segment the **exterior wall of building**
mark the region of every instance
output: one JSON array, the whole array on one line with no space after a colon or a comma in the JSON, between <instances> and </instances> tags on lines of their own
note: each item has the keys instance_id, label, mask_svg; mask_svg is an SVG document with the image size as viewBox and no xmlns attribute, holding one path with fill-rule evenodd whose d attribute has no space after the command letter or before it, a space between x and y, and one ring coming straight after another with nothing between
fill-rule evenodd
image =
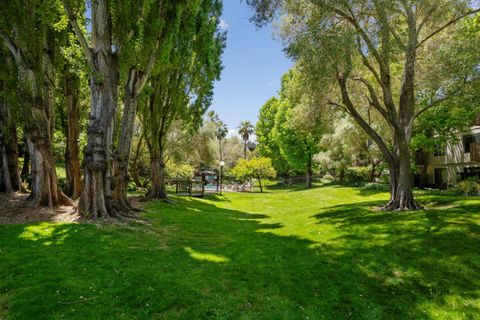
<instances>
[{"instance_id":1,"label":"exterior wall of building","mask_svg":"<svg viewBox=\"0 0 480 320\"><path fill-rule=\"evenodd\" d=\"M459 174L463 173L465 168L480 167L480 161L472 161L470 152L464 152L463 140L463 136L470 134L480 134L480 126L472 126L470 131L459 134L459 138L457 142L446 146L445 155L440 156L436 156L432 154L428 154L427 179L427 184L432 185L438 185L438 181L435 181L436 172L434 171L437 169L445 180L446 186L453 186L458 182Z\"/></svg>"}]
</instances>

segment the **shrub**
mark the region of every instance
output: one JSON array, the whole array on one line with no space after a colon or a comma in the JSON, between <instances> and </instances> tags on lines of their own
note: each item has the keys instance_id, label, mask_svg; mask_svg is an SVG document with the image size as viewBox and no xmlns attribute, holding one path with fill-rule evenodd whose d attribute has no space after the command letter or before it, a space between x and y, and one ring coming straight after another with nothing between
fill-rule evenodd
<instances>
[{"instance_id":1,"label":"shrub","mask_svg":"<svg viewBox=\"0 0 480 320\"><path fill-rule=\"evenodd\" d=\"M456 192L460 195L465 196L477 196L479 195L480 187L477 178L469 178L469 179L462 181L458 184L456 188Z\"/></svg>"},{"instance_id":2,"label":"shrub","mask_svg":"<svg viewBox=\"0 0 480 320\"><path fill-rule=\"evenodd\" d=\"M345 172L345 178L347 181L356 182L368 181L369 177L370 169L369 167L349 167Z\"/></svg>"},{"instance_id":3,"label":"shrub","mask_svg":"<svg viewBox=\"0 0 480 320\"><path fill-rule=\"evenodd\" d=\"M166 167L166 171L168 179L173 180L190 180L193 176L195 169L194 167L188 164L182 164L176 163L172 161L168 161Z\"/></svg>"},{"instance_id":4,"label":"shrub","mask_svg":"<svg viewBox=\"0 0 480 320\"><path fill-rule=\"evenodd\" d=\"M388 184L373 182L365 184L364 188L368 190L374 190L385 191L389 191L389 186Z\"/></svg>"},{"instance_id":5,"label":"shrub","mask_svg":"<svg viewBox=\"0 0 480 320\"><path fill-rule=\"evenodd\" d=\"M322 179L325 180L330 181L330 182L334 181L334 177L330 174L325 174Z\"/></svg>"},{"instance_id":6,"label":"shrub","mask_svg":"<svg viewBox=\"0 0 480 320\"><path fill-rule=\"evenodd\" d=\"M258 158L253 158L249 160L241 159L237 164L232 170L231 173L240 181L244 182L250 179L257 179L260 185L260 179L275 178L276 176L276 172L272 165L271 158L260 157ZM261 192L263 192L261 185L260 186Z\"/></svg>"}]
</instances>

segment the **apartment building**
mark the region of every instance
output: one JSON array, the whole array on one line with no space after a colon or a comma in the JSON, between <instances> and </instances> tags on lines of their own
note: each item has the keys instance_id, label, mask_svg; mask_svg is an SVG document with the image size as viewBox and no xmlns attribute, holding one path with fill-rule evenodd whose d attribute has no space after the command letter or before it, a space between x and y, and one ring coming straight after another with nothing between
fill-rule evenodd
<instances>
[{"instance_id":1,"label":"apartment building","mask_svg":"<svg viewBox=\"0 0 480 320\"><path fill-rule=\"evenodd\" d=\"M438 147L433 153L425 154L417 154L417 161L419 172L415 177L415 184L418 186L426 186L440 188L447 188L456 185L456 183L470 177L475 176L480 178L480 123L478 120L475 125L465 132L459 134L457 142L448 144L443 147Z\"/></svg>"}]
</instances>

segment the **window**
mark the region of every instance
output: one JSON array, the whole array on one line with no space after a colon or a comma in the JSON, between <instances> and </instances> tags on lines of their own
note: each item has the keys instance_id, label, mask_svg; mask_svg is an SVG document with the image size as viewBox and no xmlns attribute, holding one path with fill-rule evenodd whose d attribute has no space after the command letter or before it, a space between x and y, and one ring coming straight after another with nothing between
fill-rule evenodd
<instances>
[{"instance_id":1,"label":"window","mask_svg":"<svg viewBox=\"0 0 480 320\"><path fill-rule=\"evenodd\" d=\"M480 134L473 134L475 135L470 134L468 135L463 136L463 143L464 151L465 153L469 153L471 151L470 148L470 144L473 143L480 143Z\"/></svg>"},{"instance_id":2,"label":"window","mask_svg":"<svg viewBox=\"0 0 480 320\"><path fill-rule=\"evenodd\" d=\"M434 149L434 156L444 156L446 152L445 151L445 146L442 144L437 144L439 143L435 144Z\"/></svg>"}]
</instances>

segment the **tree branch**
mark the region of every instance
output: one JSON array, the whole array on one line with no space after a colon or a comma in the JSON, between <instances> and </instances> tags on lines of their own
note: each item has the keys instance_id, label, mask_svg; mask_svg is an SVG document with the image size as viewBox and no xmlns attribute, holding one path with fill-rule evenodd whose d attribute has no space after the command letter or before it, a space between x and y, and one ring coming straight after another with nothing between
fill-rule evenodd
<instances>
[{"instance_id":1,"label":"tree branch","mask_svg":"<svg viewBox=\"0 0 480 320\"><path fill-rule=\"evenodd\" d=\"M93 71L95 68L93 56L93 52L86 39L85 36L78 23L77 16L69 5L63 0L64 6L65 12L66 12L70 23L75 34L83 50L88 64Z\"/></svg>"},{"instance_id":2,"label":"tree branch","mask_svg":"<svg viewBox=\"0 0 480 320\"><path fill-rule=\"evenodd\" d=\"M390 151L380 135L368 124L358 112L352 102L349 95L346 83L346 79L344 75L340 74L337 74L337 80L342 96L342 100L345 106L349 111L349 113L359 126L363 128L368 135L373 139L379 148L388 163L394 163L395 161L393 154Z\"/></svg>"},{"instance_id":3,"label":"tree branch","mask_svg":"<svg viewBox=\"0 0 480 320\"><path fill-rule=\"evenodd\" d=\"M370 51L377 61L379 65L381 70L385 70L385 63L381 57L378 51L375 47L372 41L365 31L360 25L358 21L354 15L352 10L349 8L350 15L343 11L339 9L334 7L330 7L334 12L347 20L357 31L365 42Z\"/></svg>"},{"instance_id":4,"label":"tree branch","mask_svg":"<svg viewBox=\"0 0 480 320\"><path fill-rule=\"evenodd\" d=\"M396 114L390 114L388 109L383 108L377 95L374 88L369 81L363 78L359 77L356 77L352 80L358 81L362 83L366 86L368 91L371 98L370 102L371 106L373 106L392 127L398 129L398 125L395 119L396 118Z\"/></svg>"},{"instance_id":5,"label":"tree branch","mask_svg":"<svg viewBox=\"0 0 480 320\"><path fill-rule=\"evenodd\" d=\"M368 59L363 52L361 46L361 41L359 37L357 35L357 50L360 55L362 59L363 64L368 68L373 75L380 86L382 86L384 85L378 73L372 65L368 60Z\"/></svg>"},{"instance_id":6,"label":"tree branch","mask_svg":"<svg viewBox=\"0 0 480 320\"><path fill-rule=\"evenodd\" d=\"M347 114L351 114L350 113L346 107L342 105L337 103L330 100L328 100L328 104L330 104L331 105L339 108L346 112Z\"/></svg>"},{"instance_id":7,"label":"tree branch","mask_svg":"<svg viewBox=\"0 0 480 320\"><path fill-rule=\"evenodd\" d=\"M455 17L450 20L442 26L437 29L431 33L422 40L417 44L416 48L418 48L431 38L445 29L451 25L470 15L472 15L480 12L480 8L476 8L478 9L471 10L457 17Z\"/></svg>"}]
</instances>

